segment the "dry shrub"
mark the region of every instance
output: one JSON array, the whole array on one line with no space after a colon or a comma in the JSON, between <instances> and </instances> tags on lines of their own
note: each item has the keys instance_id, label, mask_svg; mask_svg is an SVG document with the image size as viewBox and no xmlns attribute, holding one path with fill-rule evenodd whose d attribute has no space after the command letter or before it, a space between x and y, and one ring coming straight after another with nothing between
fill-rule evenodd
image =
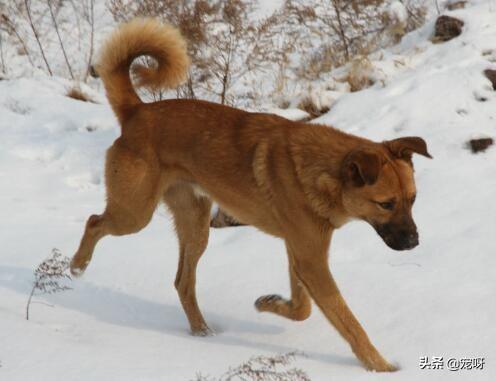
<instances>
[{"instance_id":1,"label":"dry shrub","mask_svg":"<svg viewBox=\"0 0 496 381\"><path fill-rule=\"evenodd\" d=\"M8 38L8 44L18 51L19 55L24 56L32 67L38 69L45 69L49 75L56 75L84 81L88 80L88 68L93 55L94 35L94 0L68 1L62 0L9 0L0 2L0 35L5 33ZM19 65L17 59L10 62L6 62L5 66L12 67Z\"/></svg>"},{"instance_id":2,"label":"dry shrub","mask_svg":"<svg viewBox=\"0 0 496 381\"><path fill-rule=\"evenodd\" d=\"M272 55L272 47L263 35L268 33L270 24L276 20L266 19L259 22L253 15L253 2L246 0L146 0L139 2L128 0L110 0L110 9L115 19L120 22L138 16L160 17L163 21L176 25L188 42L188 53L192 60L190 76L186 84L176 90L176 96L182 98L205 98L225 104L234 104L236 100L231 89L238 80L248 74L260 70L266 70L271 63L267 56Z\"/></svg>"},{"instance_id":3,"label":"dry shrub","mask_svg":"<svg viewBox=\"0 0 496 381\"><path fill-rule=\"evenodd\" d=\"M238 0L145 0L138 2L131 0L110 0L109 7L116 21L121 22L137 16L149 16L158 17L177 26L188 41L188 52L192 60L189 81L176 90L176 96L182 98L202 98L223 103L253 108L270 97L275 102L290 92L292 86L298 89L302 81L312 81L320 78L321 74L348 63L358 56L365 56L378 48L397 42L402 35L422 24L425 14L422 4L424 0L402 0L396 4L402 10L404 17L400 17L389 9L392 0L283 0L282 5L267 17L261 20L255 16L254 7L256 1ZM363 88L367 83L353 79L355 89ZM266 83L272 83L272 89L266 89Z\"/></svg>"},{"instance_id":4,"label":"dry shrub","mask_svg":"<svg viewBox=\"0 0 496 381\"><path fill-rule=\"evenodd\" d=\"M462 9L466 7L467 1L468 0L450 0L446 5L447 9L449 10L453 10Z\"/></svg>"},{"instance_id":5,"label":"dry shrub","mask_svg":"<svg viewBox=\"0 0 496 381\"><path fill-rule=\"evenodd\" d=\"M329 78L326 82L319 85L313 84L299 94L297 98L292 102L292 106L304 111L310 115L303 121L307 121L318 117L330 111L330 110L343 93L350 92L350 87L348 83L344 82L345 83L340 82L333 78Z\"/></svg>"},{"instance_id":6,"label":"dry shrub","mask_svg":"<svg viewBox=\"0 0 496 381\"><path fill-rule=\"evenodd\" d=\"M308 59L304 58L302 59L304 60L301 66L297 72L300 77L305 79L312 80L318 78L322 73L326 73L339 66L342 62L336 54L333 46L329 44L324 44L311 54Z\"/></svg>"},{"instance_id":7,"label":"dry shrub","mask_svg":"<svg viewBox=\"0 0 496 381\"><path fill-rule=\"evenodd\" d=\"M375 70L373 65L367 57L356 57L351 63L350 68L346 77L346 80L349 84L352 92L359 91L372 86L375 82L374 74Z\"/></svg>"},{"instance_id":8,"label":"dry shrub","mask_svg":"<svg viewBox=\"0 0 496 381\"><path fill-rule=\"evenodd\" d=\"M306 96L298 103L297 108L298 108L306 112L310 115L312 119L316 118L330 111L329 107L319 107L316 103L314 98L309 95L307 96Z\"/></svg>"},{"instance_id":9,"label":"dry shrub","mask_svg":"<svg viewBox=\"0 0 496 381\"><path fill-rule=\"evenodd\" d=\"M421 0L403 0L394 4L396 11L391 7L391 1L381 0L330 0L325 2L318 0L286 0L284 7L289 24L294 18L293 27L298 29L303 36L313 36L310 40L303 38L298 47L301 49L302 64L298 74L302 78L313 80L318 79L321 73L330 71L351 61L357 56L365 56L379 48L383 48L398 42L404 34L422 25L425 19L426 9ZM398 9L405 15L399 18Z\"/></svg>"},{"instance_id":10,"label":"dry shrub","mask_svg":"<svg viewBox=\"0 0 496 381\"><path fill-rule=\"evenodd\" d=\"M324 36L330 36L308 59L304 60L304 64L298 73L300 77L311 80L319 78L322 73L328 72L335 68L348 64L346 76L339 81L349 83L350 91L359 91L374 85L382 75L377 70L368 58L369 54L377 50L399 42L406 33L422 25L425 19L426 9L422 0L384 1L386 0L354 1L332 0L325 6L311 0L287 0L292 2L295 10L304 10L303 14L308 18L303 24L319 30L321 34L325 31Z\"/></svg>"},{"instance_id":11,"label":"dry shrub","mask_svg":"<svg viewBox=\"0 0 496 381\"><path fill-rule=\"evenodd\" d=\"M71 281L72 279L68 272L70 258L63 256L58 248L53 248L51 256L40 263L34 272L35 279L26 306L26 320L29 320L29 314L33 296L41 294L52 294L62 292L73 289L69 286L68 286L66 281Z\"/></svg>"},{"instance_id":12,"label":"dry shrub","mask_svg":"<svg viewBox=\"0 0 496 381\"><path fill-rule=\"evenodd\" d=\"M194 381L311 381L307 374L303 370L295 368L285 369L290 363L294 361L296 357L299 353L295 352L291 352L283 355L267 356L260 356L252 358L238 366L231 368L221 376L216 378L204 376L198 373Z\"/></svg>"},{"instance_id":13,"label":"dry shrub","mask_svg":"<svg viewBox=\"0 0 496 381\"><path fill-rule=\"evenodd\" d=\"M403 4L398 1L392 3L388 11L384 13L383 18L384 18L384 22L387 26L386 31L390 38L392 42L397 43L401 40L402 37L406 34L408 25L408 12L406 8Z\"/></svg>"},{"instance_id":14,"label":"dry shrub","mask_svg":"<svg viewBox=\"0 0 496 381\"><path fill-rule=\"evenodd\" d=\"M424 24L428 9L426 6L427 1L423 0L399 0L405 7L407 11L408 16L406 28L406 32L412 31L418 28Z\"/></svg>"}]
</instances>

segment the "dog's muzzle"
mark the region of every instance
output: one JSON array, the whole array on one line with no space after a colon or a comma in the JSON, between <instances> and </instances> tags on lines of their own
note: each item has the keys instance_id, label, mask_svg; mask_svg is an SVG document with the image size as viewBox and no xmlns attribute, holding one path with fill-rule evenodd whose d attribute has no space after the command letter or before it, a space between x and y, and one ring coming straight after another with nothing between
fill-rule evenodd
<instances>
[{"instance_id":1,"label":"dog's muzzle","mask_svg":"<svg viewBox=\"0 0 496 381\"><path fill-rule=\"evenodd\" d=\"M393 225L389 224L385 224L378 226L374 226L375 230L381 237L386 244L391 248L398 251L414 249L419 243L419 239L418 234L416 228L398 228Z\"/></svg>"}]
</instances>

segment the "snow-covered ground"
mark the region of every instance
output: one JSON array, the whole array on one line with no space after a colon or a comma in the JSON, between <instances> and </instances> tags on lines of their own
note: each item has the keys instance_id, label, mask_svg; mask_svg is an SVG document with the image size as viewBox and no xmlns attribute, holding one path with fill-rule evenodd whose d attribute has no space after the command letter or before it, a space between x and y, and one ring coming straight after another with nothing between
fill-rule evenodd
<instances>
[{"instance_id":1,"label":"snow-covered ground","mask_svg":"<svg viewBox=\"0 0 496 381\"><path fill-rule=\"evenodd\" d=\"M496 136L496 93L481 71L496 66L496 1L472 0L466 8L449 13L466 21L462 36L443 44L430 43L434 21L404 38L402 44L381 53L373 63L383 71L384 84L341 96L329 113L317 120L378 141L405 135L424 136L435 159L415 158L418 197L414 211L422 244L411 252L393 252L365 223L351 223L335 234L330 257L331 268L350 306L384 356L402 369L392 374L366 373L344 342L316 308L308 321L296 323L268 314L257 314L252 304L258 296L269 293L289 294L284 244L249 227L212 230L209 246L200 264L198 274L198 298L205 317L218 335L206 338L190 337L187 323L173 285L177 261L177 242L166 210L158 210L151 224L137 235L102 240L84 277L72 282L73 291L35 298L51 305L32 304L30 321L25 320L25 306L32 285L34 268L56 247L70 257L77 247L87 215L101 211L105 203L102 172L104 151L118 135L118 126L102 95L84 89L101 104L85 103L64 97L70 82L39 77L0 81L0 245L0 380L190 380L198 371L215 376L255 355L270 355L298 350L307 354L293 365L307 371L312 380L445 380L496 380L496 285L495 281L496 255L496 147L474 156L464 145L471 137ZM420 370L419 361L421 357L485 358L484 370Z\"/></svg>"}]
</instances>

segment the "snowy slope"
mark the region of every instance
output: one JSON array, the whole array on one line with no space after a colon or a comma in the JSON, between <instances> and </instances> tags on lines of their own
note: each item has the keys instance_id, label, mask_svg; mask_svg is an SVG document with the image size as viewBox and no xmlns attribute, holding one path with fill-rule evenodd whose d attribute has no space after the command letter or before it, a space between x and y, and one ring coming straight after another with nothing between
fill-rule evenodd
<instances>
[{"instance_id":1,"label":"snowy slope","mask_svg":"<svg viewBox=\"0 0 496 381\"><path fill-rule=\"evenodd\" d=\"M468 8L450 13L466 21L463 35L449 42L435 45L430 42L434 20L405 38L402 44L379 54L373 63L383 69L385 83L357 93L345 94L319 122L331 124L346 131L380 140L406 135L424 136L435 159L415 159L418 196L414 211L422 243L414 251L398 253L387 248L371 228L362 223L351 223L335 234L330 256L331 268L348 303L384 356L402 368L395 374L376 374L364 371L348 347L317 309L306 322L297 323L254 311L253 302L260 295L273 292L289 294L283 243L248 227L212 231L209 246L198 269L198 298L206 319L218 334L208 338L192 338L173 285L177 261L177 244L167 212L159 210L149 227L135 236L103 239L85 276L72 283L74 290L35 299L54 305L32 304L30 321L24 320L25 306L31 287L33 269L56 247L70 257L77 247L87 215L101 211L104 205L102 174L104 151L118 134L117 122L100 94L90 94L103 104L82 103L63 96L70 84L62 80L37 77L0 82L0 208L3 217L0 222L0 323L0 380L190 380L199 371L214 376L254 355L302 351L307 355L294 365L307 371L312 380L394 380L496 379L495 268L496 205L494 201L496 147L475 156L463 146L472 136L496 136L496 94L481 72L496 65L496 2L473 0ZM419 370L420 356L486 357L485 370Z\"/></svg>"}]
</instances>

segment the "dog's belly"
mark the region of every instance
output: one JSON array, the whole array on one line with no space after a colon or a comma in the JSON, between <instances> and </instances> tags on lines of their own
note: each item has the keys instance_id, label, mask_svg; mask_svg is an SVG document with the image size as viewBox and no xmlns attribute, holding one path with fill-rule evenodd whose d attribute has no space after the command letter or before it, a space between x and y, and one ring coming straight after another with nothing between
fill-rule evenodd
<instances>
[{"instance_id":1,"label":"dog's belly","mask_svg":"<svg viewBox=\"0 0 496 381\"><path fill-rule=\"evenodd\" d=\"M281 235L281 230L273 215L265 208L256 207L255 205L250 205L240 199L225 198L218 194L214 191L210 192L200 185L196 183L191 184L194 193L198 198L205 197L215 202L229 215L235 218L239 222L246 225L251 225L268 234L280 237Z\"/></svg>"}]
</instances>

